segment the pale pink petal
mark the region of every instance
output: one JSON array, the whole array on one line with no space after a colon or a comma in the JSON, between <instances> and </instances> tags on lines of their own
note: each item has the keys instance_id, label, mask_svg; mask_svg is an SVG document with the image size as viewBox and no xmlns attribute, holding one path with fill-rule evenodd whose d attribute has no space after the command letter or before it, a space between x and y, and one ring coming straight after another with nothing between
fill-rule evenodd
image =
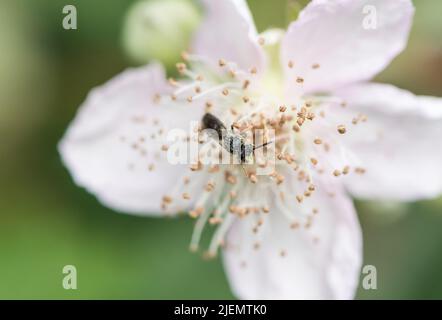
<instances>
[{"instance_id":1,"label":"pale pink petal","mask_svg":"<svg viewBox=\"0 0 442 320\"><path fill-rule=\"evenodd\" d=\"M442 98L422 96L416 96L409 92L387 84L360 84L339 90L335 93L348 103L343 116L352 117L356 114L362 114L367 116L367 122L349 126L344 138L346 148L350 150L366 171L363 175L349 175L346 179L346 183L350 191L357 197L408 200L415 200L434 197L442 194Z\"/></svg>"},{"instance_id":2,"label":"pale pink petal","mask_svg":"<svg viewBox=\"0 0 442 320\"><path fill-rule=\"evenodd\" d=\"M167 100L165 104L154 102L156 95L170 91L162 68L158 65L151 65L141 68L127 70L104 85L92 90L78 112L59 145L59 149L64 163L69 170L75 182L95 195L104 204L114 209L130 213L142 214L147 213L160 214L163 195L171 195L176 188L182 188L181 177L190 171L185 165L172 165L167 162L166 153L160 149L166 144L168 130L178 128L189 131L191 120L200 121L202 109L192 105L168 104L167 96L161 99ZM173 199L176 209L187 208L187 203L182 199Z\"/></svg>"},{"instance_id":3,"label":"pale pink petal","mask_svg":"<svg viewBox=\"0 0 442 320\"><path fill-rule=\"evenodd\" d=\"M259 71L263 70L264 66L264 53L258 42L258 35L250 12L246 2L243 0L204 0L204 19L195 35L191 51L211 60L212 63L216 63L221 59L234 63L242 70L248 70L254 67Z\"/></svg>"},{"instance_id":4,"label":"pale pink petal","mask_svg":"<svg viewBox=\"0 0 442 320\"><path fill-rule=\"evenodd\" d=\"M308 230L302 222L296 230L290 227L291 223L282 212L281 204L277 205L279 194L271 196L274 201L261 229L256 233L252 233L255 217L240 219L235 223L227 236L226 247L224 251L224 263L232 290L238 298L245 299L352 299L357 289L362 256L361 231L351 199L337 186L331 189L335 195L329 195L324 189L320 189L310 204L307 200L301 204L297 204L299 210L290 212L294 216L307 208L315 207L319 210ZM296 203L294 199L290 198L289 202Z\"/></svg>"},{"instance_id":5,"label":"pale pink petal","mask_svg":"<svg viewBox=\"0 0 442 320\"><path fill-rule=\"evenodd\" d=\"M366 80L371 78L381 71L403 50L406 45L414 11L411 0L314 0L301 12L299 19L291 24L283 41L281 51L282 59L286 73L288 90L298 92L326 91L349 83ZM378 23L375 29L365 29L366 23L370 23L370 14L375 9ZM303 84L295 82L298 77L305 79ZM293 68L288 67L289 61L293 61Z\"/></svg>"}]
</instances>

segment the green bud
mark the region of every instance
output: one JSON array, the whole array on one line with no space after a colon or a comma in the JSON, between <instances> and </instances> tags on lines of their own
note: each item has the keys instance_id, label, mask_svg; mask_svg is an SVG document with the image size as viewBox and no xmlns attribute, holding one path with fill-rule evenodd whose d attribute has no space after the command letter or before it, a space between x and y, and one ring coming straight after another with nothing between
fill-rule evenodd
<instances>
[{"instance_id":1,"label":"green bud","mask_svg":"<svg viewBox=\"0 0 442 320\"><path fill-rule=\"evenodd\" d=\"M201 16L197 6L192 2L188 0L144 0L135 3L129 10L125 22L123 30L123 42L124 48L128 55L136 62L142 64L152 60L156 60L162 62L166 67L170 67L176 63L180 58L180 53L187 48L193 32L198 25L200 21Z\"/></svg>"},{"instance_id":2,"label":"green bud","mask_svg":"<svg viewBox=\"0 0 442 320\"><path fill-rule=\"evenodd\" d=\"M310 1L311 0L288 0L287 2L286 15L286 24L289 25L289 24L297 19L299 14L303 9Z\"/></svg>"}]
</instances>

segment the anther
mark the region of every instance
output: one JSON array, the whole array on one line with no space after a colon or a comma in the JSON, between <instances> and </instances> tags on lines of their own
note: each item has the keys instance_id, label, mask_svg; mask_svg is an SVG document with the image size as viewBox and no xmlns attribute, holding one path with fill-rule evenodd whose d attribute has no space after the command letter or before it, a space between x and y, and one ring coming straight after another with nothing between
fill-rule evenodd
<instances>
[{"instance_id":1,"label":"anther","mask_svg":"<svg viewBox=\"0 0 442 320\"><path fill-rule=\"evenodd\" d=\"M298 222L293 222L292 224L291 222L290 228L293 229L298 229L299 227L300 226Z\"/></svg>"},{"instance_id":2,"label":"anther","mask_svg":"<svg viewBox=\"0 0 442 320\"><path fill-rule=\"evenodd\" d=\"M183 193L182 196L183 199L188 200L190 199L190 195L187 193Z\"/></svg>"},{"instance_id":3,"label":"anther","mask_svg":"<svg viewBox=\"0 0 442 320\"><path fill-rule=\"evenodd\" d=\"M212 217L209 219L209 223L212 225L219 224L223 222L223 219L218 217Z\"/></svg>"},{"instance_id":4,"label":"anther","mask_svg":"<svg viewBox=\"0 0 442 320\"><path fill-rule=\"evenodd\" d=\"M276 182L278 186L279 185L283 183L284 181L284 176L280 174L278 174L276 178Z\"/></svg>"},{"instance_id":5,"label":"anther","mask_svg":"<svg viewBox=\"0 0 442 320\"><path fill-rule=\"evenodd\" d=\"M337 128L337 129L340 134L344 134L346 133L346 129L344 125L339 125Z\"/></svg>"},{"instance_id":6,"label":"anther","mask_svg":"<svg viewBox=\"0 0 442 320\"><path fill-rule=\"evenodd\" d=\"M169 196L163 196L162 201L164 202L162 203L169 204L172 202L172 198Z\"/></svg>"},{"instance_id":7,"label":"anther","mask_svg":"<svg viewBox=\"0 0 442 320\"><path fill-rule=\"evenodd\" d=\"M196 209L190 211L189 213L190 217L195 218L199 217L204 211L205 210L201 207L199 207L195 208Z\"/></svg>"},{"instance_id":8,"label":"anther","mask_svg":"<svg viewBox=\"0 0 442 320\"><path fill-rule=\"evenodd\" d=\"M355 167L355 172L358 174L364 174L366 171L364 168L358 167L356 169Z\"/></svg>"},{"instance_id":9,"label":"anther","mask_svg":"<svg viewBox=\"0 0 442 320\"><path fill-rule=\"evenodd\" d=\"M341 175L341 171L336 169L336 170L333 171L333 175L336 177L339 177Z\"/></svg>"},{"instance_id":10,"label":"anther","mask_svg":"<svg viewBox=\"0 0 442 320\"><path fill-rule=\"evenodd\" d=\"M184 74L184 72L185 72L187 68L185 64L183 63L177 63L176 66L177 69L180 74Z\"/></svg>"},{"instance_id":11,"label":"anther","mask_svg":"<svg viewBox=\"0 0 442 320\"><path fill-rule=\"evenodd\" d=\"M252 174L249 175L249 179L252 183L256 184L254 183L257 183L258 180L256 175L252 173Z\"/></svg>"},{"instance_id":12,"label":"anther","mask_svg":"<svg viewBox=\"0 0 442 320\"><path fill-rule=\"evenodd\" d=\"M169 78L168 81L171 86L177 87L179 84L174 78Z\"/></svg>"}]
</instances>

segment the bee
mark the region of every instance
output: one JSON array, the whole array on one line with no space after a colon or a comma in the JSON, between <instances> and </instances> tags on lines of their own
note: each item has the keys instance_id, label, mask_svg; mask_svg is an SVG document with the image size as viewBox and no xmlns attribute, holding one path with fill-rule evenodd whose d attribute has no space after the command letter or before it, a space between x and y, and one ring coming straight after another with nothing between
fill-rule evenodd
<instances>
[{"instance_id":1,"label":"bee","mask_svg":"<svg viewBox=\"0 0 442 320\"><path fill-rule=\"evenodd\" d=\"M211 113L206 113L202 119L202 129L210 129L214 130L217 134L220 145L227 151L231 154L237 157L241 165L253 163L253 159L254 151L259 148L263 147L271 143L271 141L257 147L252 143L248 143L245 138L243 134L234 132L233 124L228 131L226 127L223 122Z\"/></svg>"}]
</instances>

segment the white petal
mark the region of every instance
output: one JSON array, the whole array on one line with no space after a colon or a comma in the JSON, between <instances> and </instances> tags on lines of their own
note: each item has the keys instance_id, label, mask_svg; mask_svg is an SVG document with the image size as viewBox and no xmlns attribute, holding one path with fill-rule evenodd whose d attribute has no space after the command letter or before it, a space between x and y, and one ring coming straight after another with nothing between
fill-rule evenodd
<instances>
[{"instance_id":1,"label":"white petal","mask_svg":"<svg viewBox=\"0 0 442 320\"><path fill-rule=\"evenodd\" d=\"M298 210L302 211L313 206L319 209L319 213L315 216L312 226L307 230L302 223L298 230L291 229L289 221L275 202L279 195L274 196L275 201L260 230L256 234L252 232L253 225L250 221L254 218L237 220L227 236L226 247L224 251L224 263L232 289L237 297L244 299L353 299L358 282L362 256L361 231L351 199L338 188L333 188L335 194L332 198L324 189L318 190L313 204L306 200L301 204L297 204ZM257 240L260 245L259 249L253 248ZM296 203L294 199L290 198L289 202ZM294 216L300 212L291 211Z\"/></svg>"},{"instance_id":2,"label":"white petal","mask_svg":"<svg viewBox=\"0 0 442 320\"><path fill-rule=\"evenodd\" d=\"M264 53L258 42L258 35L250 12L246 2L243 0L205 0L205 17L195 36L192 47L192 51L197 54L210 59L212 63L217 63L221 59L231 62L236 63L239 68L243 70L248 70L254 66L259 71L264 69Z\"/></svg>"},{"instance_id":3,"label":"white petal","mask_svg":"<svg viewBox=\"0 0 442 320\"><path fill-rule=\"evenodd\" d=\"M368 121L348 128L347 132L344 138L346 145L360 161L360 165L366 169L366 173L362 176L353 175L346 177L349 189L355 196L363 198L378 198L398 200L416 200L424 198L430 198L440 195L442 190L442 99L438 98L422 96L416 96L409 92L390 85L380 84L361 84L342 89L335 93L347 101L347 112L353 114L362 113L368 116Z\"/></svg>"},{"instance_id":4,"label":"white petal","mask_svg":"<svg viewBox=\"0 0 442 320\"><path fill-rule=\"evenodd\" d=\"M200 121L202 109L192 105L158 105L153 101L156 94L164 93L170 90L166 83L163 70L158 64L145 67L127 70L104 85L92 90L60 143L59 148L63 161L78 185L82 186L95 195L103 204L120 211L141 214L147 213L158 214L163 196L173 194L173 188L180 188L182 183L180 178L190 170L183 165L172 165L167 162L166 153L160 150L165 141L168 129L181 128L188 131L190 120ZM176 207L186 209L186 203L181 199L174 199ZM164 131L161 135L160 130Z\"/></svg>"},{"instance_id":5,"label":"white petal","mask_svg":"<svg viewBox=\"0 0 442 320\"><path fill-rule=\"evenodd\" d=\"M385 68L406 46L414 9L410 0L313 0L301 13L299 19L290 25L282 44L282 60L286 71L288 90L301 92L324 91L354 82L370 79ZM372 10L376 11L377 25L375 29L368 29L364 27L371 17ZM294 80L298 77L303 78L305 82L301 85ZM288 61L294 62L294 68L288 68ZM318 64L319 68L313 68L313 64Z\"/></svg>"}]
</instances>

